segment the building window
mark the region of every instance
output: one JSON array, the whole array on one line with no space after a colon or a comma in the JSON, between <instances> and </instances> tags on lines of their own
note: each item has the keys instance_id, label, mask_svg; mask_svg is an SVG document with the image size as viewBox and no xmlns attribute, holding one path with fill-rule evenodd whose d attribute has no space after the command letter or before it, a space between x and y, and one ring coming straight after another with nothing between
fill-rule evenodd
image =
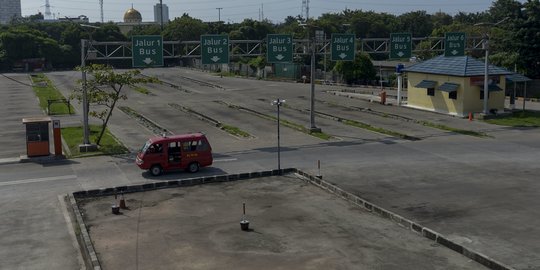
<instances>
[{"instance_id":1,"label":"building window","mask_svg":"<svg viewBox=\"0 0 540 270\"><path fill-rule=\"evenodd\" d=\"M449 99L453 99L456 100L457 98L457 91L451 91L453 92L449 92Z\"/></svg>"},{"instance_id":2,"label":"building window","mask_svg":"<svg viewBox=\"0 0 540 270\"><path fill-rule=\"evenodd\" d=\"M480 100L483 100L484 98L484 91L485 90L481 89L480 94ZM490 97L490 92L488 92L488 100Z\"/></svg>"},{"instance_id":3,"label":"building window","mask_svg":"<svg viewBox=\"0 0 540 270\"><path fill-rule=\"evenodd\" d=\"M434 96L435 94L435 89L433 88L427 88L427 95L430 96Z\"/></svg>"}]
</instances>

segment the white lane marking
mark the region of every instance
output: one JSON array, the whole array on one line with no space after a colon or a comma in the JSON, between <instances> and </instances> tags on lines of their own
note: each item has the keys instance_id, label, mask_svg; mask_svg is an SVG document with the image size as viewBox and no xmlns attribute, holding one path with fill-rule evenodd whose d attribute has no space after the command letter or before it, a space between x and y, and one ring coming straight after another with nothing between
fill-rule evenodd
<instances>
[{"instance_id":1,"label":"white lane marking","mask_svg":"<svg viewBox=\"0 0 540 270\"><path fill-rule=\"evenodd\" d=\"M214 162L226 162L235 161L238 159L236 158L230 158L228 159L214 159Z\"/></svg>"},{"instance_id":2,"label":"white lane marking","mask_svg":"<svg viewBox=\"0 0 540 270\"><path fill-rule=\"evenodd\" d=\"M68 228L68 231L72 241L72 244L75 250L77 250L77 259L80 269L80 270L84 270L86 269L84 261L82 255L74 230L73 224L69 215L67 205L65 201L65 196L67 195L58 195L58 199L60 203L60 207L65 219L66 224Z\"/></svg>"},{"instance_id":3,"label":"white lane marking","mask_svg":"<svg viewBox=\"0 0 540 270\"><path fill-rule=\"evenodd\" d=\"M75 179L78 177L75 175L64 175L62 176L56 176L39 178L27 179L18 180L5 182L1 182L0 185L1 186L15 185L33 183L44 182L60 180L66 180Z\"/></svg>"}]
</instances>

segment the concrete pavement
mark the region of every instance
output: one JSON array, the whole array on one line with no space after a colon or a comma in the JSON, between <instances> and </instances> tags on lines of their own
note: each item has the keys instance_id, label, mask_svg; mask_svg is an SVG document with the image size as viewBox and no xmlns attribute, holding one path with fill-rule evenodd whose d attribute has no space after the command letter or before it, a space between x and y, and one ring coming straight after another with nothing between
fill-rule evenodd
<instances>
[{"instance_id":1,"label":"concrete pavement","mask_svg":"<svg viewBox=\"0 0 540 270\"><path fill-rule=\"evenodd\" d=\"M335 142L322 141L300 133L290 131L284 138L282 166L303 168L316 174L317 160L321 160L324 179L376 203L439 231L466 245L485 253L518 269L536 269L539 265L540 247L535 240L540 234L534 227L538 214L534 205L540 189L536 184L537 159L540 146L537 130L500 128L480 122L417 111L344 98L321 93L318 98L350 107L367 108L377 112L407 116L490 133L494 138L481 138L444 133L440 136L432 136L417 142L351 139ZM72 245L65 221L60 213L57 195L78 190L188 178L189 174L175 173L156 178L148 176L133 164L133 154L117 157L101 157L77 159L58 164L17 164L0 166L0 187L0 194L14 194L6 197L3 215L18 222L19 230L13 231L11 223L0 224L2 235L14 234L8 239L20 252L24 251L27 240L33 243L36 269L50 264L42 254L62 259L70 251L57 249L57 245L48 246L39 241L33 242L37 236L47 239L46 229L56 231L49 236L63 239L58 243L65 247ZM224 84L224 89L181 84L193 94L163 87L155 90L156 96L144 96L134 92L126 105L135 107L157 121L173 128L193 127L211 128L194 122L199 120L186 117L180 122L172 120L174 109L151 105L159 98L162 105L171 101L184 103L193 98L193 106L218 99L241 100L243 104L257 104L253 108L266 106L267 100L280 95L299 108L306 95L302 85L208 77L208 81ZM200 175L210 175L276 168L275 143L268 137L246 142L212 130L215 140L217 161L212 168L201 171ZM121 112L117 111L112 121L113 133L129 143L132 149L137 149L147 136L145 129ZM225 122L233 118L238 123L247 118L246 125L261 120L247 115L238 116L237 112L220 109L215 111ZM16 268L24 258L5 253L0 255L0 259L12 257L8 268ZM76 256L60 265L53 265L57 269L75 269L78 264ZM274 132L275 125L257 125L258 133ZM288 118L306 121L305 114L290 111ZM32 226L34 214L51 226ZM333 104L319 105L316 110L329 111ZM346 111L351 115L363 120L365 113ZM170 70L155 69L169 78L173 76ZM45 205L34 212L24 210L36 205ZM340 122L328 123L331 134L333 125L342 129ZM21 197L29 187L34 187L37 191ZM166 121L156 116L163 113L169 116ZM196 74L196 78L207 78L208 74ZM260 111L273 112L272 108L265 108ZM181 76L191 76L194 71ZM67 74L64 81L70 81Z\"/></svg>"}]
</instances>

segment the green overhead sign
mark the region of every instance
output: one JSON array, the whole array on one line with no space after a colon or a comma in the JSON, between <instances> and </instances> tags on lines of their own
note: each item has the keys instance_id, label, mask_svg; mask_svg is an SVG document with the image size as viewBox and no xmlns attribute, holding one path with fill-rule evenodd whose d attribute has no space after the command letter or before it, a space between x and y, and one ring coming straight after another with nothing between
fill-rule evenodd
<instances>
[{"instance_id":1,"label":"green overhead sign","mask_svg":"<svg viewBox=\"0 0 540 270\"><path fill-rule=\"evenodd\" d=\"M444 55L447 57L456 56L464 56L465 54L465 46L466 34L461 32L451 32L445 34L445 51Z\"/></svg>"},{"instance_id":2,"label":"green overhead sign","mask_svg":"<svg viewBox=\"0 0 540 270\"><path fill-rule=\"evenodd\" d=\"M202 64L229 64L229 39L228 35L201 35L201 40L200 42L201 46L201 50Z\"/></svg>"},{"instance_id":3,"label":"green overhead sign","mask_svg":"<svg viewBox=\"0 0 540 270\"><path fill-rule=\"evenodd\" d=\"M390 58L393 59L406 58L410 58L412 54L412 38L411 33L391 33L390 38Z\"/></svg>"},{"instance_id":4,"label":"green overhead sign","mask_svg":"<svg viewBox=\"0 0 540 270\"><path fill-rule=\"evenodd\" d=\"M162 36L158 35L146 35L142 36L132 36L132 67L154 67L163 66L163 40Z\"/></svg>"},{"instance_id":5,"label":"green overhead sign","mask_svg":"<svg viewBox=\"0 0 540 270\"><path fill-rule=\"evenodd\" d=\"M267 37L267 63L278 63L293 62L293 42L292 35L270 34Z\"/></svg>"},{"instance_id":6,"label":"green overhead sign","mask_svg":"<svg viewBox=\"0 0 540 270\"><path fill-rule=\"evenodd\" d=\"M354 61L356 49L355 44L355 34L331 34L331 61Z\"/></svg>"}]
</instances>

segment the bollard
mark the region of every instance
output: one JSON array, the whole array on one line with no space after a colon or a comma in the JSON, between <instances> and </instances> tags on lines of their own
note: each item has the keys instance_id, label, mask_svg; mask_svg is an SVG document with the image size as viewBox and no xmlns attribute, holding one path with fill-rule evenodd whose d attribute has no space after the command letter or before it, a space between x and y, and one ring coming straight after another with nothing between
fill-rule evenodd
<instances>
[{"instance_id":1,"label":"bollard","mask_svg":"<svg viewBox=\"0 0 540 270\"><path fill-rule=\"evenodd\" d=\"M127 209L125 201L123 194L122 193L121 198L119 203L119 207L122 209Z\"/></svg>"},{"instance_id":2,"label":"bollard","mask_svg":"<svg viewBox=\"0 0 540 270\"><path fill-rule=\"evenodd\" d=\"M240 220L241 230L244 231L249 231L249 221L246 219L245 214L245 203L243 203L243 216L241 222Z\"/></svg>"}]
</instances>

